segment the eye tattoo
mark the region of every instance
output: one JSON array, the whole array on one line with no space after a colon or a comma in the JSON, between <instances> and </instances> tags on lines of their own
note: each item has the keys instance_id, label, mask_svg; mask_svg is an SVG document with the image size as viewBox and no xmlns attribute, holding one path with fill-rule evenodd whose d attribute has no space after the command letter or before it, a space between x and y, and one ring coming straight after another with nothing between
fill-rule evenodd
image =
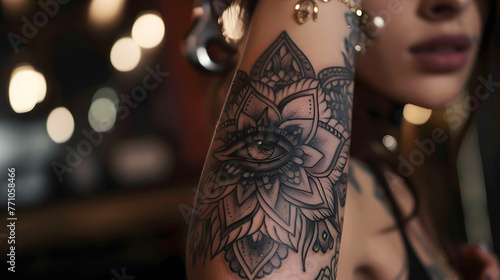
<instances>
[{"instance_id":1,"label":"eye tattoo","mask_svg":"<svg viewBox=\"0 0 500 280\"><path fill-rule=\"evenodd\" d=\"M250 280L263 278L280 268L290 254L298 254L302 261L302 269L306 271L305 262L308 254L330 254L332 263L319 271L317 279L335 279L342 228L347 180L346 166L350 142L353 78L354 44L357 35L356 20L351 13L346 13L347 26L352 26L352 32L345 40L344 65L324 69L316 74L310 62L284 31L256 62L250 73L237 71L218 125L199 188L199 193L191 224L188 242L188 254L194 267L199 260L203 264L219 255L223 256L230 270L241 278Z\"/></svg>"}]
</instances>

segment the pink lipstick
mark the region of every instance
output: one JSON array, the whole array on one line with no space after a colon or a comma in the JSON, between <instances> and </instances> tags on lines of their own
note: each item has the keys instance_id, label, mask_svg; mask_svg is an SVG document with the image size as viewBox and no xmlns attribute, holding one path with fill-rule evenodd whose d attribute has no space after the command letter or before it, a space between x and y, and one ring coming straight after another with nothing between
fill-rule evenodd
<instances>
[{"instance_id":1,"label":"pink lipstick","mask_svg":"<svg viewBox=\"0 0 500 280\"><path fill-rule=\"evenodd\" d=\"M410 52L417 62L425 71L438 72L448 72L455 71L463 67L467 61L467 57L471 46L471 41L469 37L465 35L442 35L411 47Z\"/></svg>"}]
</instances>

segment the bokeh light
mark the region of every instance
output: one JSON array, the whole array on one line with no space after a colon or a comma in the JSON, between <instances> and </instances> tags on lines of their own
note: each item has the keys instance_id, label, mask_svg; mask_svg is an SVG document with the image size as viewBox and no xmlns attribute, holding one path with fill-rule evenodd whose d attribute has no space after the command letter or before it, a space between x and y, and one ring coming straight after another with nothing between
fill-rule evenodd
<instances>
[{"instance_id":1,"label":"bokeh light","mask_svg":"<svg viewBox=\"0 0 500 280\"><path fill-rule=\"evenodd\" d=\"M404 108L403 115L406 121L413 124L418 125L424 124L424 123L428 121L432 113L432 110L414 105L412 104L406 104Z\"/></svg>"},{"instance_id":2,"label":"bokeh light","mask_svg":"<svg viewBox=\"0 0 500 280\"><path fill-rule=\"evenodd\" d=\"M38 96L37 103L39 103L43 101L45 99L47 91L47 86L45 78L42 73L38 72L35 71L35 75L37 76L38 80L39 91Z\"/></svg>"},{"instance_id":3,"label":"bokeh light","mask_svg":"<svg viewBox=\"0 0 500 280\"><path fill-rule=\"evenodd\" d=\"M46 95L47 87L45 79L43 75L35 70L32 66L26 65L15 68L12 73L9 88L9 98L12 109L17 113L25 113L31 111L37 103L42 102Z\"/></svg>"},{"instance_id":4,"label":"bokeh light","mask_svg":"<svg viewBox=\"0 0 500 280\"><path fill-rule=\"evenodd\" d=\"M51 111L48 117L47 122L47 131L50 138L56 143L64 143L70 139L74 131L74 119L72 115L68 109L64 107L58 107Z\"/></svg>"},{"instance_id":5,"label":"bokeh light","mask_svg":"<svg viewBox=\"0 0 500 280\"><path fill-rule=\"evenodd\" d=\"M99 132L106 132L110 130L114 126L116 119L116 112L117 112L115 103L110 99L106 98L98 98L93 101L89 109L88 118L90 125L94 131Z\"/></svg>"},{"instance_id":6,"label":"bokeh light","mask_svg":"<svg viewBox=\"0 0 500 280\"><path fill-rule=\"evenodd\" d=\"M385 26L385 22L383 18L380 16L375 16L373 19L373 23L379 28L383 28Z\"/></svg>"},{"instance_id":7,"label":"bokeh light","mask_svg":"<svg viewBox=\"0 0 500 280\"><path fill-rule=\"evenodd\" d=\"M385 135L382 140L383 145L390 151L395 151L397 147L398 146L397 141L392 135Z\"/></svg>"},{"instance_id":8,"label":"bokeh light","mask_svg":"<svg viewBox=\"0 0 500 280\"><path fill-rule=\"evenodd\" d=\"M104 26L109 25L116 21L123 12L125 4L125 0L93 0L90 4L88 14L89 22L97 26Z\"/></svg>"},{"instance_id":9,"label":"bokeh light","mask_svg":"<svg viewBox=\"0 0 500 280\"><path fill-rule=\"evenodd\" d=\"M3 0L1 1L3 9L9 13L6 14L12 13L16 14L22 12L22 11L30 6L29 0Z\"/></svg>"},{"instance_id":10,"label":"bokeh light","mask_svg":"<svg viewBox=\"0 0 500 280\"><path fill-rule=\"evenodd\" d=\"M141 58L141 52L140 48L133 39L129 37L125 37L120 39L116 41L111 50L110 57L111 62L114 67L119 71L123 72L127 72L133 70L138 64Z\"/></svg>"},{"instance_id":11,"label":"bokeh light","mask_svg":"<svg viewBox=\"0 0 500 280\"><path fill-rule=\"evenodd\" d=\"M119 101L118 95L115 90L110 87L105 87L98 89L95 93L92 100L93 101L100 98L105 98L109 99L114 102L113 103L117 105Z\"/></svg>"},{"instance_id":12,"label":"bokeh light","mask_svg":"<svg viewBox=\"0 0 500 280\"><path fill-rule=\"evenodd\" d=\"M130 185L143 186L144 184L153 182L169 176L175 167L175 151L167 142L155 137L139 137L134 139L122 141L111 147L110 154L110 165L112 174L115 179L125 185Z\"/></svg>"},{"instance_id":13,"label":"bokeh light","mask_svg":"<svg viewBox=\"0 0 500 280\"><path fill-rule=\"evenodd\" d=\"M152 14L144 14L138 18L133 25L132 30L132 37L135 42L140 46L144 48L152 48L158 45L163 40L165 33L165 26L163 20L158 15Z\"/></svg>"},{"instance_id":14,"label":"bokeh light","mask_svg":"<svg viewBox=\"0 0 500 280\"><path fill-rule=\"evenodd\" d=\"M242 9L240 3L232 3L228 8L224 10L222 14L219 18L219 23L222 27L222 31L223 35L228 43L238 42L242 37L244 35L245 29L244 21L241 19Z\"/></svg>"}]
</instances>

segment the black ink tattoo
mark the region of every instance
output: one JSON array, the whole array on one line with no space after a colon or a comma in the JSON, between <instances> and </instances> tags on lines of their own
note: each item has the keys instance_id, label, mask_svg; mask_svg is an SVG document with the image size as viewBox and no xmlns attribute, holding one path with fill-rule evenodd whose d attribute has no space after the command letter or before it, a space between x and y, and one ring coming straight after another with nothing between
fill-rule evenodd
<instances>
[{"instance_id":1,"label":"black ink tattoo","mask_svg":"<svg viewBox=\"0 0 500 280\"><path fill-rule=\"evenodd\" d=\"M348 184L354 188L357 192L361 194L362 192L360 185L357 180L357 177L355 176L356 170L351 164L349 167L348 182Z\"/></svg>"},{"instance_id":2,"label":"black ink tattoo","mask_svg":"<svg viewBox=\"0 0 500 280\"><path fill-rule=\"evenodd\" d=\"M349 166L348 183L358 194L362 194L365 189L359 182L356 174L361 170L366 173L373 174L372 170L371 170L366 166L362 164L355 165L351 164ZM381 184L377 177L372 176L374 181L371 185L373 189L373 196L384 208L391 216L395 216L394 215L387 197L384 192Z\"/></svg>"},{"instance_id":3,"label":"black ink tattoo","mask_svg":"<svg viewBox=\"0 0 500 280\"><path fill-rule=\"evenodd\" d=\"M250 280L262 278L279 268L291 253L300 254L304 272L307 253L328 253L333 254L331 275L335 275L342 229L347 180L346 166L350 142L350 115L352 104L352 88L353 75L352 60L344 67L335 67L324 69L317 75L308 59L284 31L256 62L249 75L241 70L237 72L217 128L200 186L188 242L188 252L194 267L198 259L207 260L222 254L231 270L241 278ZM345 59L349 60L348 54L344 54Z\"/></svg>"},{"instance_id":4,"label":"black ink tattoo","mask_svg":"<svg viewBox=\"0 0 500 280\"><path fill-rule=\"evenodd\" d=\"M356 17L351 13L346 13L345 18L347 25L351 30L349 37L344 39L345 51L341 53L343 54L345 67L340 67L328 68L332 71L337 71L346 74L332 75L338 79L338 83L334 77L331 83L323 84L327 93L325 98L332 112L332 119L340 120L350 131L351 125L351 121L353 93L352 78L347 80L347 76L352 75L354 69L355 59L355 46L359 36L359 26ZM336 279L339 256L339 251L342 228L337 233L336 247L330 265L321 269L314 280L332 280ZM343 196L338 196L343 208L345 204L345 193L347 186L347 182L350 176L345 172L342 180L338 182L343 186L339 189L343 189ZM342 215L340 225L343 226L343 217ZM362 190L356 184L357 189ZM324 71L319 74L320 77ZM340 76L346 77L340 79Z\"/></svg>"}]
</instances>

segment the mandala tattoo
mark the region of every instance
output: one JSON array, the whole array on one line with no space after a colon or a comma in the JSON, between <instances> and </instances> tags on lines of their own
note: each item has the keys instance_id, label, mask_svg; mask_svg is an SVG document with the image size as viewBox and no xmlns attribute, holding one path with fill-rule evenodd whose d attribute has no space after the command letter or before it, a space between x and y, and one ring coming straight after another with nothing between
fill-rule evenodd
<instances>
[{"instance_id":1,"label":"mandala tattoo","mask_svg":"<svg viewBox=\"0 0 500 280\"><path fill-rule=\"evenodd\" d=\"M193 267L198 260L204 262L221 254L227 262L230 270L243 279L260 279L278 269L290 254L300 254L305 272L305 259L310 252L334 255L332 262L337 262L342 229L347 179L346 166L350 142L350 115L352 104L353 59L348 52L344 54L346 66L326 68L317 75L308 59L291 40L287 33L283 32L258 60L249 74L242 71L237 72L220 119L202 177L188 240L188 251ZM329 275L337 271L330 268Z\"/></svg>"}]
</instances>

